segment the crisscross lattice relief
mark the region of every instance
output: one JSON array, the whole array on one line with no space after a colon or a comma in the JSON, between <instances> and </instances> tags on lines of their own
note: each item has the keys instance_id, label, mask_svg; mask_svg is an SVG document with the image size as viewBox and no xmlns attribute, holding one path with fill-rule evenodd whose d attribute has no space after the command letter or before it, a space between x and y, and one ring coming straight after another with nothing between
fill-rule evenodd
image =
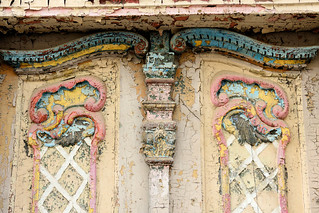
<instances>
[{"instance_id":1,"label":"crisscross lattice relief","mask_svg":"<svg viewBox=\"0 0 319 213\"><path fill-rule=\"evenodd\" d=\"M220 73L216 77L212 84L211 91L211 99L216 108L215 115L213 119L213 132L219 146L221 183L221 188L223 207L225 213L236 212L243 212L247 213L254 212L260 213L265 212L275 212L288 213L285 161L285 150L290 140L290 131L287 124L282 120L288 115L289 109L289 103L285 92L277 85L271 82L266 81L236 74L226 74Z\"/></svg>"},{"instance_id":2,"label":"crisscross lattice relief","mask_svg":"<svg viewBox=\"0 0 319 213\"><path fill-rule=\"evenodd\" d=\"M90 167L89 163L90 153L90 148L87 146L91 144L91 138L86 138L84 143L68 147L56 146L50 148L45 146L41 147L41 160L40 173L41 177L40 186L40 199L38 205L40 211L44 213L51 212L64 212L62 213L76 212L83 213L88 212L89 204L89 177ZM55 157L53 163L51 157L53 156ZM56 203L54 205L50 205L52 201ZM51 201L51 197L55 197Z\"/></svg>"},{"instance_id":3,"label":"crisscross lattice relief","mask_svg":"<svg viewBox=\"0 0 319 213\"><path fill-rule=\"evenodd\" d=\"M105 138L105 125L103 115L101 111L106 101L106 89L103 81L92 76L83 76L76 78L41 87L34 91L30 101L29 112L32 123L29 129L29 144L33 149L34 156L32 190L32 208L31 212L54 212L58 213L79 212L85 212L96 213L96 164L98 144Z\"/></svg>"},{"instance_id":4,"label":"crisscross lattice relief","mask_svg":"<svg viewBox=\"0 0 319 213\"><path fill-rule=\"evenodd\" d=\"M250 212L261 213L265 212L278 213L280 212L280 208L277 195L278 189L276 182L278 169L276 167L276 163L273 157L277 152L278 144L277 140L272 143L264 143L254 147L247 143L243 146L239 145L234 135L230 135L227 140L227 146L229 147L230 155L229 167L230 177L230 190L232 194L231 198L232 210L233 213ZM267 202L270 198L272 202ZM261 155L263 159L259 159ZM270 161L269 158L273 158Z\"/></svg>"}]
</instances>

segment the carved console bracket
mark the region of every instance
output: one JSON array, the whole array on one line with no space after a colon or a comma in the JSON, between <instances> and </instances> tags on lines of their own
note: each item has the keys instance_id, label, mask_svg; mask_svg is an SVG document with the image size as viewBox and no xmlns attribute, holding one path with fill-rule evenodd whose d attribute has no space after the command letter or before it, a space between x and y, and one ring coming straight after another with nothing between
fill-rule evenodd
<instances>
[{"instance_id":1,"label":"carved console bracket","mask_svg":"<svg viewBox=\"0 0 319 213\"><path fill-rule=\"evenodd\" d=\"M213 104L217 107L213 122L213 132L219 146L221 179L221 188L224 212L229 213L236 207L231 206L231 198L230 187L231 183L243 170L248 164L257 162L257 169L263 173L263 177L262 184L254 189L252 196L257 196L258 193L266 188L267 184L271 186L270 189L277 193L279 198L279 208L282 213L288 213L287 208L285 158L285 149L290 140L290 131L287 125L283 120L287 115L289 110L289 105L287 96L283 90L278 85L269 82L235 74L220 74L215 77L211 87L211 99ZM236 135L238 142L243 148L243 152L245 152L245 148L253 153L246 163L242 163L237 170L233 168L229 161L229 147L231 144L225 136L223 129L229 133ZM278 149L277 156L277 167L271 171L267 170L258 158L258 154L256 154L253 147L258 147L259 153L271 144ZM277 185L273 178L277 177ZM255 202L253 200L246 202Z\"/></svg>"},{"instance_id":2,"label":"carved console bracket","mask_svg":"<svg viewBox=\"0 0 319 213\"><path fill-rule=\"evenodd\" d=\"M133 48L135 53L138 57L144 57L144 56L148 50L149 44L146 38L138 34L130 32L115 31L111 32L99 33L88 36L51 48L40 50L17 51L15 50L0 50L0 55L6 62L14 67L17 73L26 74L35 74L55 71L60 68L72 66L76 62L80 62L87 59L87 58L98 57L104 54L121 54L126 53L129 49Z\"/></svg>"},{"instance_id":3,"label":"carved console bracket","mask_svg":"<svg viewBox=\"0 0 319 213\"><path fill-rule=\"evenodd\" d=\"M98 145L105 137L105 128L104 119L101 110L104 106L106 99L106 89L104 83L95 77L89 76L84 76L41 88L35 91L31 99L29 110L31 121L34 123L30 126L29 133L29 145L33 147L34 155L34 168L32 190L32 212L46 211L42 205L55 187L69 202L64 212L69 212L73 208L80 212L85 211L77 204L77 200L88 183L89 187L88 206L86 211L94 213L96 210L96 160ZM83 181L77 192L73 196L59 185L61 177L68 165L72 166L74 171L77 171L82 177ZM50 174L50 170L45 163L41 163L43 156L50 149L55 149L59 152L55 155L61 155L66 159L56 174ZM77 152L78 146L84 143L88 143L90 150L89 162L90 160L89 173L84 172L82 168L75 162L73 158ZM49 181L51 186L41 186L39 181L44 179ZM61 147L75 147L69 154ZM49 162L57 160L55 159L49 159ZM45 192L39 192L46 188Z\"/></svg>"},{"instance_id":4,"label":"carved console bracket","mask_svg":"<svg viewBox=\"0 0 319 213\"><path fill-rule=\"evenodd\" d=\"M195 48L199 51L211 50L212 49L223 54L231 55L256 64L263 67L287 70L299 70L305 67L310 60L316 56L319 48L318 46L306 47L286 47L271 45L264 43L240 34L226 30L209 28L191 28L193 29L182 30L173 36L170 42L171 49L177 53L184 52L187 46Z\"/></svg>"},{"instance_id":5,"label":"carved console bracket","mask_svg":"<svg viewBox=\"0 0 319 213\"><path fill-rule=\"evenodd\" d=\"M176 122L172 120L175 103L171 97L171 91L174 79L176 65L174 65L174 53L169 51L169 33L165 32L161 35L157 32L152 32L150 37L151 41L151 47L150 51L147 55L145 64L143 70L146 76L147 92L147 100L143 102L143 106L146 113L146 118L143 125L144 131L144 135L142 151L145 156L145 160L150 166L149 182L150 190L150 201L149 212L169 212L169 169L173 162L173 158L175 150L175 140Z\"/></svg>"}]
</instances>

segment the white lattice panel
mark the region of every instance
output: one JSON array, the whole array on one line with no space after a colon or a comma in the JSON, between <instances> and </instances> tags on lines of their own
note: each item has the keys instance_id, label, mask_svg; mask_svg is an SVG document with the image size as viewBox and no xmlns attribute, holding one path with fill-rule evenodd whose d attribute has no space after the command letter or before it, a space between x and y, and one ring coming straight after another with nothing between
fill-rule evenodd
<instances>
[{"instance_id":1,"label":"white lattice panel","mask_svg":"<svg viewBox=\"0 0 319 213\"><path fill-rule=\"evenodd\" d=\"M40 197L38 205L40 212L46 213L51 212L64 213L75 212L84 213L88 211L89 199L89 175L90 169L89 165L90 155L90 149L89 145L92 139L86 138L84 143L77 145L67 147L63 147L59 145L50 148L43 146L41 149L40 183Z\"/></svg>"},{"instance_id":2,"label":"white lattice panel","mask_svg":"<svg viewBox=\"0 0 319 213\"><path fill-rule=\"evenodd\" d=\"M230 156L229 163L230 176L231 208L233 213L243 213L241 212L250 213L279 213L280 209L278 200L277 173L278 171L276 167L276 157L278 145L277 141L270 143L263 143L256 146L252 146L247 143L240 145L233 134L229 136L227 142L229 149Z\"/></svg>"}]
</instances>

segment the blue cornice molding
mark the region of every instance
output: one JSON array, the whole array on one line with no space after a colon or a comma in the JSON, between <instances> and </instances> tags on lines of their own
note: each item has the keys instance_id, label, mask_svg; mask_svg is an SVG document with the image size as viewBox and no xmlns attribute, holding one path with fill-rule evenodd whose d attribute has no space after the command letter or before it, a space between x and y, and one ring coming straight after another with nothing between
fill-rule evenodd
<instances>
[{"instance_id":1,"label":"blue cornice molding","mask_svg":"<svg viewBox=\"0 0 319 213\"><path fill-rule=\"evenodd\" d=\"M222 29L204 28L193 28L189 29L183 30L172 36L170 43L170 48L177 53L181 53L185 51L187 47L198 48L202 50L209 49L209 50L213 49L224 54L232 55L263 67L268 68L287 70L300 70L306 66L317 54L319 46L303 47L286 47L267 44L237 33Z\"/></svg>"},{"instance_id":2,"label":"blue cornice molding","mask_svg":"<svg viewBox=\"0 0 319 213\"><path fill-rule=\"evenodd\" d=\"M223 54L231 55L266 68L266 69L287 70L300 70L306 66L317 54L319 46L303 47L286 47L267 44L237 33L222 29L204 28L191 28L176 33L170 40L170 48L177 53L182 53L189 46L198 50L214 50ZM88 60L88 58L101 57L101 55L113 53L120 54L126 53L130 49L134 49L135 53L138 57L144 57L149 49L149 42L146 38L139 34L131 32L119 31L113 31L111 32L97 33L51 48L39 50L0 50L0 57L6 62L15 68L17 73L28 74L34 74L52 72L62 68L72 66L78 62Z\"/></svg>"},{"instance_id":3,"label":"blue cornice molding","mask_svg":"<svg viewBox=\"0 0 319 213\"><path fill-rule=\"evenodd\" d=\"M0 55L3 60L15 68L18 73L30 74L37 73L54 71L58 67L75 64L73 63L85 59L91 56L96 56L105 53L112 53L121 54L126 52L130 49L134 49L135 54L139 57L144 57L149 48L149 43L147 39L141 35L132 32L118 31L111 32L98 33L77 39L73 41L51 48L39 50L0 50Z\"/></svg>"}]
</instances>

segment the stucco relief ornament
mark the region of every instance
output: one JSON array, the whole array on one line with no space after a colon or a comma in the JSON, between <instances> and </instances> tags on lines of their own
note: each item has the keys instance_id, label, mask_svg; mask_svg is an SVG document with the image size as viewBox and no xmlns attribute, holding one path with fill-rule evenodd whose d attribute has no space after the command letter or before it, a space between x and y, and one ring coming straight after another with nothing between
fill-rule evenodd
<instances>
[{"instance_id":1,"label":"stucco relief ornament","mask_svg":"<svg viewBox=\"0 0 319 213\"><path fill-rule=\"evenodd\" d=\"M287 213L287 195L285 163L285 149L290 140L290 131L287 125L283 120L287 115L289 110L289 105L287 96L280 86L261 79L252 78L232 73L234 74L220 74L215 77L212 83L211 90L211 99L216 108L213 124L213 132L219 147L221 178L221 190L223 202L223 208L225 213L230 213L232 208L243 210L249 201L254 209L259 209L258 205L254 200L258 193L264 190L268 186L277 193L278 191L279 203L278 210L283 213ZM258 166L254 168L261 172L262 176L261 184L255 187L253 194L247 192L251 198L242 203L237 207L231 206L231 200L230 185L238 177L239 182L243 182L239 176L249 164L254 164ZM239 167L234 170L234 164L231 164L229 158L229 150L232 145L234 140L226 139L223 130L235 136L239 144L243 147L241 152L250 151L250 156L245 161L241 162ZM277 148L277 168L270 171L258 156L270 143ZM277 177L277 184L273 179ZM259 148L252 148L257 146ZM246 186L240 185L245 188Z\"/></svg>"},{"instance_id":2,"label":"stucco relief ornament","mask_svg":"<svg viewBox=\"0 0 319 213\"><path fill-rule=\"evenodd\" d=\"M162 158L173 159L175 148L175 131L173 130L166 130L164 124L160 124L157 128L149 129L145 130L144 142L143 144L142 151L147 158L147 162L149 159Z\"/></svg>"},{"instance_id":3,"label":"stucco relief ornament","mask_svg":"<svg viewBox=\"0 0 319 213\"><path fill-rule=\"evenodd\" d=\"M176 103L172 100L171 93L172 87L174 83L174 78L176 66L174 63L174 53L169 51L169 32L165 31L161 33L155 31L150 33L150 51L146 57L146 64L142 67L146 77L145 81L147 86L147 99L142 103L146 114L145 119L143 122L144 136L141 151L144 154L146 163L150 166L149 179L149 212L169 212L169 172L173 162L173 158L175 147L175 139L176 123L173 119L173 112Z\"/></svg>"},{"instance_id":4,"label":"stucco relief ornament","mask_svg":"<svg viewBox=\"0 0 319 213\"><path fill-rule=\"evenodd\" d=\"M263 67L272 69L273 68L287 70L302 70L310 61L310 60L316 56L319 48L318 46L306 47L289 47L277 46L264 43L241 34L223 29L207 28L193 28L182 30L174 35L171 39L170 46L173 51L177 53L181 53L185 51L188 46L200 52L213 50L222 54L230 55L253 63Z\"/></svg>"},{"instance_id":5,"label":"stucco relief ornament","mask_svg":"<svg viewBox=\"0 0 319 213\"><path fill-rule=\"evenodd\" d=\"M125 54L131 49L133 49L137 57L143 58L148 51L149 47L149 43L147 39L141 35L132 32L118 31L105 32L97 33L74 40L51 48L39 50L0 50L0 56L15 69L16 73L34 74L59 71L62 67L69 67L87 60L89 58L91 59L110 54Z\"/></svg>"},{"instance_id":6,"label":"stucco relief ornament","mask_svg":"<svg viewBox=\"0 0 319 213\"><path fill-rule=\"evenodd\" d=\"M106 89L104 83L97 78L90 76L84 76L43 87L35 91L31 98L29 113L32 123L29 130L29 145L33 147L34 155L34 167L32 189L32 212L46 212L43 204L54 188L66 198L69 202L63 212L70 212L73 208L80 212L84 211L77 202L88 181L89 184L89 202L88 212L96 212L96 160L98 144L105 138L105 128L104 119L101 110L104 106L106 99ZM77 192L73 195L69 193L60 185L62 174L66 171L69 166L80 175L83 181ZM57 151L57 155L61 155L66 159L59 170L55 175L50 173L49 168L41 164L43 155L49 150L55 148ZM79 148L76 144L81 145L81 143L88 143L90 151L89 162L89 173L87 174L73 159ZM50 182L50 186L40 195L40 189L46 188L40 185L40 180L45 178ZM59 146L66 147L73 146L72 151L69 153ZM48 161L55 161L52 155Z\"/></svg>"}]
</instances>

